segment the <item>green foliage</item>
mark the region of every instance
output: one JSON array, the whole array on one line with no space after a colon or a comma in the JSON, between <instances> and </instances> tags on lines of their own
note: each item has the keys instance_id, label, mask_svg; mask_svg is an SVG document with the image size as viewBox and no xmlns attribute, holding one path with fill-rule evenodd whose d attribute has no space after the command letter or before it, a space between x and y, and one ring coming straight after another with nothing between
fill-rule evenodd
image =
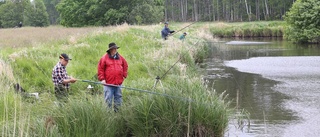
<instances>
[{"instance_id":1,"label":"green foliage","mask_svg":"<svg viewBox=\"0 0 320 137\"><path fill-rule=\"evenodd\" d=\"M320 1L316 0L297 0L293 5L289 12L286 13L285 19L288 24L285 35L286 35L286 38L295 42L303 43L308 42L315 43L319 43L320 41L320 21L319 23L320 17Z\"/></svg>"},{"instance_id":2,"label":"green foliage","mask_svg":"<svg viewBox=\"0 0 320 137\"><path fill-rule=\"evenodd\" d=\"M114 9L112 8L107 11L104 16L106 20L107 23L104 25L107 25L120 24L124 22L128 11L127 7L123 7L119 9L120 10Z\"/></svg>"},{"instance_id":3,"label":"green foliage","mask_svg":"<svg viewBox=\"0 0 320 137\"><path fill-rule=\"evenodd\" d=\"M113 111L107 111L105 102L99 99L95 98L88 100L84 98L79 98L75 99L71 99L69 104L63 104L63 107L56 108L53 112L53 117L58 127L58 132L63 136L75 137L82 136L100 137L103 136L124 136L125 128L123 124L125 123L121 121L121 117L116 115Z\"/></svg>"},{"instance_id":4,"label":"green foliage","mask_svg":"<svg viewBox=\"0 0 320 137\"><path fill-rule=\"evenodd\" d=\"M59 14L55 7L60 1L61 0L43 0L49 17L50 24L57 24L58 22Z\"/></svg>"},{"instance_id":5,"label":"green foliage","mask_svg":"<svg viewBox=\"0 0 320 137\"><path fill-rule=\"evenodd\" d=\"M69 27L95 26L102 26L120 24L127 22L129 23L148 24L160 21L162 16L162 6L158 6L155 2L151 1L146 2L141 0L133 0L129 1L123 0L116 1L102 0L91 0L87 1L83 0L62 0L57 6L57 10L59 11L61 20L60 24Z\"/></svg>"},{"instance_id":6,"label":"green foliage","mask_svg":"<svg viewBox=\"0 0 320 137\"><path fill-rule=\"evenodd\" d=\"M271 22L260 22L240 23L229 23L228 26L218 27L211 27L210 30L214 36L221 37L282 37L284 32L283 27L285 26L283 22L279 21L275 21Z\"/></svg>"},{"instance_id":7,"label":"green foliage","mask_svg":"<svg viewBox=\"0 0 320 137\"><path fill-rule=\"evenodd\" d=\"M41 27L49 26L49 16L47 12L46 13L46 8L42 0L33 0L32 7L31 6L30 11L25 12L25 16L27 17L30 22L30 26Z\"/></svg>"},{"instance_id":8,"label":"green foliage","mask_svg":"<svg viewBox=\"0 0 320 137\"><path fill-rule=\"evenodd\" d=\"M137 4L134 8L130 13L129 18L129 22L133 22L139 24L149 24L161 21L163 16L162 10L163 10L161 6L156 6L153 1L146 1L141 4Z\"/></svg>"},{"instance_id":9,"label":"green foliage","mask_svg":"<svg viewBox=\"0 0 320 137\"><path fill-rule=\"evenodd\" d=\"M203 63L204 59L209 56L209 52L208 52L210 47L208 45L204 45L206 46L203 46L197 49L197 51L194 56L195 60L195 63L199 64L197 63Z\"/></svg>"},{"instance_id":10,"label":"green foliage","mask_svg":"<svg viewBox=\"0 0 320 137\"><path fill-rule=\"evenodd\" d=\"M49 24L48 15L46 11L46 9L42 0L34 0L31 4L29 0L21 0L23 1L15 2L7 1L6 3L0 6L0 16L1 14L0 21L0 27L9 28L10 28L18 26L19 22L23 22L23 26L37 26L41 27L48 26Z\"/></svg>"},{"instance_id":11,"label":"green foliage","mask_svg":"<svg viewBox=\"0 0 320 137\"><path fill-rule=\"evenodd\" d=\"M223 115L226 114L226 109L219 104L220 98L213 93L207 94L199 81L197 82L193 81L192 86L189 80L186 79L181 81L173 81L169 84L174 86L170 87L170 91L165 91L166 95L170 96L145 95L141 97L135 97L130 99L130 103L122 112L127 115L124 118L127 122L128 127L134 136L187 136L187 134L198 136L222 136L225 128L228 122L227 117ZM189 100L188 96L193 96ZM171 80L176 78L170 77ZM188 126L189 128L189 134L188 131ZM218 119L220 120L213 120Z\"/></svg>"},{"instance_id":12,"label":"green foliage","mask_svg":"<svg viewBox=\"0 0 320 137\"><path fill-rule=\"evenodd\" d=\"M1 24L0 28L2 27L6 28L10 28L18 26L19 22L22 21L23 21L23 12L24 8L23 7L23 3L27 1L25 0L26 1L18 2L14 2L8 1L4 4L0 6L0 20Z\"/></svg>"}]
</instances>

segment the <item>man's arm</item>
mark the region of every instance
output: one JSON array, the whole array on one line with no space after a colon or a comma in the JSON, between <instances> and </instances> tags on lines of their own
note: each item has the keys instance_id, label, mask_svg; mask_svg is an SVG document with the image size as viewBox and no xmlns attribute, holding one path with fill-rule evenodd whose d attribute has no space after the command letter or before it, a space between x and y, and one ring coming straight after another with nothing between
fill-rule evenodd
<instances>
[{"instance_id":1,"label":"man's arm","mask_svg":"<svg viewBox=\"0 0 320 137\"><path fill-rule=\"evenodd\" d=\"M126 78L128 74L128 65L126 60L122 57L121 56L122 60L123 64L122 63L123 71L123 77Z\"/></svg>"},{"instance_id":2,"label":"man's arm","mask_svg":"<svg viewBox=\"0 0 320 137\"><path fill-rule=\"evenodd\" d=\"M105 80L105 74L104 76L105 71L104 71L106 67L106 65L104 59L105 56L103 56L100 60L98 64L98 71L97 69L98 73L98 80L100 81Z\"/></svg>"}]
</instances>

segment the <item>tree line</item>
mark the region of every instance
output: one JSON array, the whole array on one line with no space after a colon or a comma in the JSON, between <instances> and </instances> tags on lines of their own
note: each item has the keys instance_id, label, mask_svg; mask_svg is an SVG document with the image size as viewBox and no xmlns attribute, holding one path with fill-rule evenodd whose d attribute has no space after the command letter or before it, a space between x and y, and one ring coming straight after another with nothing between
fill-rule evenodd
<instances>
[{"instance_id":1,"label":"tree line","mask_svg":"<svg viewBox=\"0 0 320 137\"><path fill-rule=\"evenodd\" d=\"M165 12L165 17L167 20L180 21L225 21L229 22L240 21L249 21L272 20L282 20L285 14L296 0L280 0L282 1L276 0L164 0Z\"/></svg>"},{"instance_id":2,"label":"tree line","mask_svg":"<svg viewBox=\"0 0 320 137\"><path fill-rule=\"evenodd\" d=\"M224 21L228 22L243 21L277 20L282 20L285 14L296 0L284 0L280 1L276 0L128 0L46 0L0 0L0 27L8 28L9 27L15 27L18 23L22 21L24 25L33 26L45 26L59 24L69 27L96 26L102 26L120 24L125 22L131 24L149 24L167 21L185 22L188 21Z\"/></svg>"}]
</instances>

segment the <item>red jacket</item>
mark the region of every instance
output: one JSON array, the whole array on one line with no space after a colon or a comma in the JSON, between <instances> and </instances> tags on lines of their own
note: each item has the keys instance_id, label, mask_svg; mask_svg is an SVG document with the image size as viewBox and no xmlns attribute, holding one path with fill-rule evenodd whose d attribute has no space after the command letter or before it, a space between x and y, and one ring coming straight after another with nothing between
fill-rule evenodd
<instances>
[{"instance_id":1,"label":"red jacket","mask_svg":"<svg viewBox=\"0 0 320 137\"><path fill-rule=\"evenodd\" d=\"M127 76L128 65L125 59L117 53L116 55L116 59L112 57L107 53L100 59L98 66L98 78L100 81L105 80L107 84L121 85Z\"/></svg>"}]
</instances>

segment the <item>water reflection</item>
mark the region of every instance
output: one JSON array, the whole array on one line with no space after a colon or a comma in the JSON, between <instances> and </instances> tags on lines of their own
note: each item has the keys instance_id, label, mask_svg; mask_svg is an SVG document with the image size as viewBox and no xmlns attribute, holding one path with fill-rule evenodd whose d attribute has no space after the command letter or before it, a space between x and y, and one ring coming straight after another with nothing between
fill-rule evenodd
<instances>
[{"instance_id":1,"label":"water reflection","mask_svg":"<svg viewBox=\"0 0 320 137\"><path fill-rule=\"evenodd\" d=\"M320 87L318 82L320 78L319 71L320 65L318 65L320 52L319 48L315 46L298 46L282 41L277 40L275 41L268 41L272 44L263 45L259 44L241 45L227 45L224 43L212 43L212 57L206 61L207 67L205 78L209 81L209 85L218 92L226 91L229 95L229 99L233 101L231 106L247 110L250 114L251 123L241 132L234 130L234 121L231 121L229 128L225 136L293 136L297 135L304 136L317 136L319 132L316 127L319 127L319 124L307 125L316 118L308 116L320 111L319 102L316 98L320 96L319 91ZM313 128L305 128L311 125ZM304 133L309 130L310 134Z\"/></svg>"}]
</instances>

